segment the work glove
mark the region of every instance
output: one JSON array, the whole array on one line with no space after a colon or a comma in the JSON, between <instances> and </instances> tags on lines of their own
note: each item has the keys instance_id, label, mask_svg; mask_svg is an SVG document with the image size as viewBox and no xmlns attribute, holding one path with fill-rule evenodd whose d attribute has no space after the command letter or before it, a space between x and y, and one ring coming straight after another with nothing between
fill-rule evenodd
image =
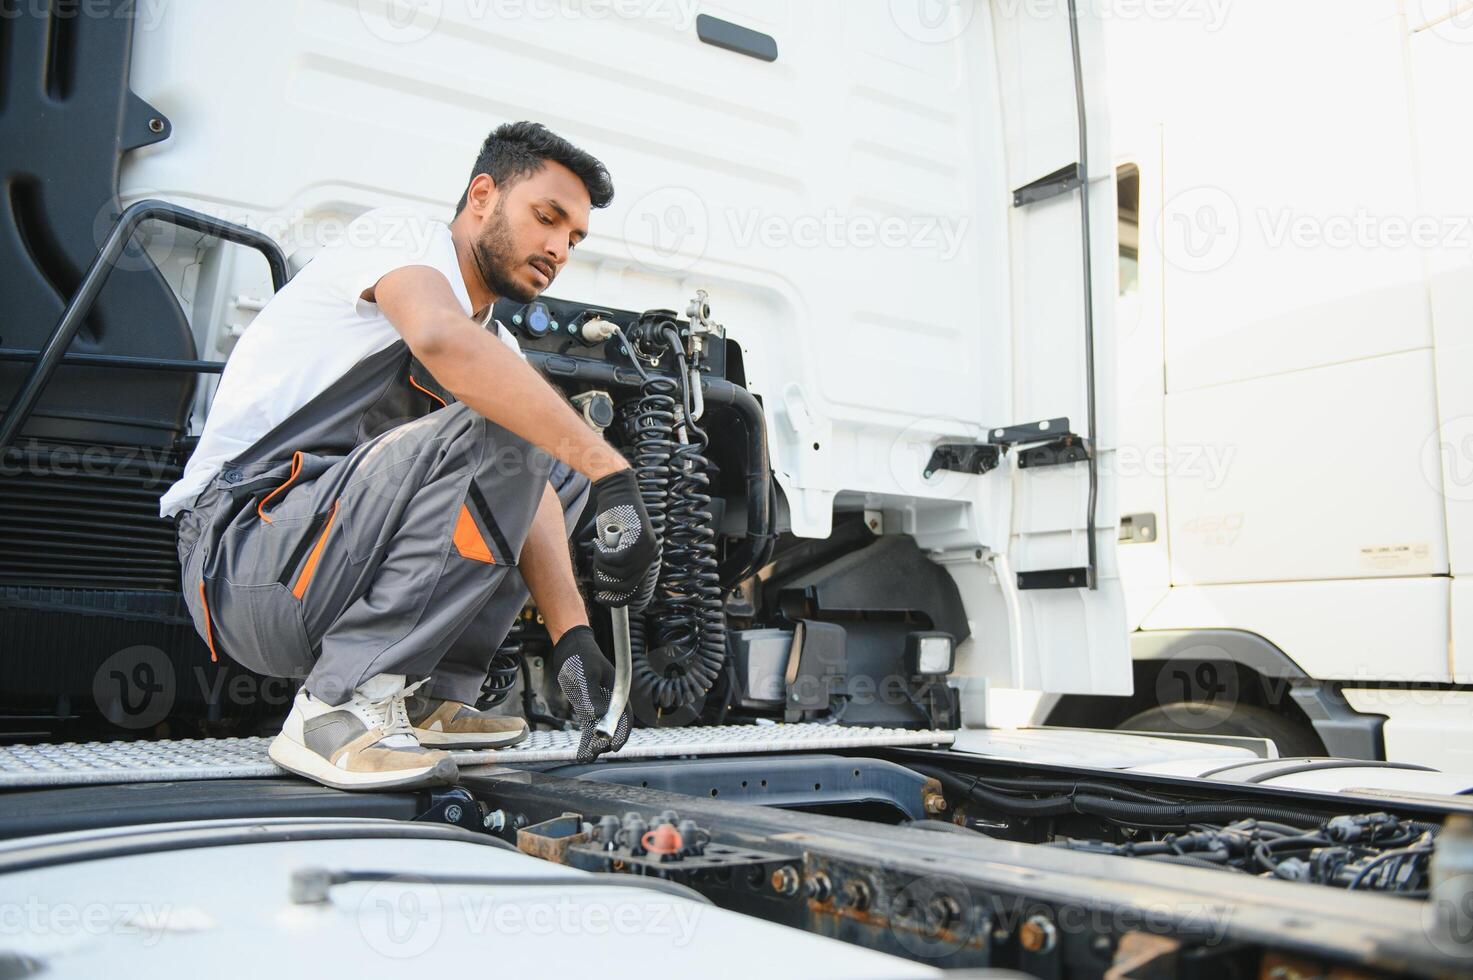
<instances>
[{"instance_id":1,"label":"work glove","mask_svg":"<svg viewBox=\"0 0 1473 980\"><path fill-rule=\"evenodd\" d=\"M630 730L630 713L627 706L619 719L612 739L596 733L595 726L608 709L614 681L614 668L598 647L591 628L587 626L576 626L564 633L553 649L553 666L560 688L570 705L581 734L577 757L578 763L590 763L605 751L616 751L624 746Z\"/></svg>"},{"instance_id":2,"label":"work glove","mask_svg":"<svg viewBox=\"0 0 1473 980\"><path fill-rule=\"evenodd\" d=\"M626 468L605 476L592 485L595 515L593 582L595 601L607 607L629 605L641 591L642 585L657 573L660 547L642 500L634 471Z\"/></svg>"}]
</instances>

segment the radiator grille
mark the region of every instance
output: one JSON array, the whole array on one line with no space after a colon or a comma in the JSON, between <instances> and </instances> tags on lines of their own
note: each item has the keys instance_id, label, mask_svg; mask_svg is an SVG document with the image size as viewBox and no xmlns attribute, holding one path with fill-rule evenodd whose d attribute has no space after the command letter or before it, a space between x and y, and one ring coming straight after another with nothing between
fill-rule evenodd
<instances>
[{"instance_id":1,"label":"radiator grille","mask_svg":"<svg viewBox=\"0 0 1473 980\"><path fill-rule=\"evenodd\" d=\"M9 585L178 591L179 575L173 523L158 517L158 498L181 475L182 461L178 452L144 448L64 445L31 441L8 451L0 461L0 584Z\"/></svg>"}]
</instances>

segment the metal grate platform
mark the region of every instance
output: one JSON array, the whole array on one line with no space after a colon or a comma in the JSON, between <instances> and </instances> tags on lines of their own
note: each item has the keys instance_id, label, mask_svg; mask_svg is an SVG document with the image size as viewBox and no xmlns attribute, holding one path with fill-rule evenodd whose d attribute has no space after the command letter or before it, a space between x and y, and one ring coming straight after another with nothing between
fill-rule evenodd
<instances>
[{"instance_id":1,"label":"metal grate platform","mask_svg":"<svg viewBox=\"0 0 1473 980\"><path fill-rule=\"evenodd\" d=\"M251 738L131 741L0 746L0 789L70 785L258 777L277 777L285 774L267 756L269 737ZM884 728L844 727L814 724L635 729L622 751L605 755L604 759L630 759L772 752L817 751L844 748L950 745L955 733ZM451 754L461 768L493 764L575 761L578 736L576 732L532 732L524 742L510 749L458 751Z\"/></svg>"}]
</instances>

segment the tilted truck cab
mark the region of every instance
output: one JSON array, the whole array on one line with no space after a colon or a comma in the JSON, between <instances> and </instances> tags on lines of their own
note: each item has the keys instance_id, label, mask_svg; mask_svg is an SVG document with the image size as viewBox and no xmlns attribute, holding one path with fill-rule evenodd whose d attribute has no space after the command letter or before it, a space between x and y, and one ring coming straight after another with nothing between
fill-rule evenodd
<instances>
[{"instance_id":1,"label":"tilted truck cab","mask_svg":"<svg viewBox=\"0 0 1473 980\"><path fill-rule=\"evenodd\" d=\"M1041 8L901 3L725 4L715 13L672 4L514 15L492 5L363 3L174 4L112 19L45 12L8 21L3 158L7 173L0 434L6 558L0 586L9 746L0 750L2 870L44 872L43 830L69 830L89 861L121 827L172 821L145 850L204 819L329 820L324 839L422 818L585 870L673 877L729 909L939 966L990 965L1095 975L1142 957L1182 973L1267 968L1286 959L1434 974L1456 960L1420 928L1439 825L1473 779L1327 760L1280 760L1258 740L1175 740L1007 727L1043 694L1128 695L1132 672L1115 557L1113 331L1115 201L1096 19L1071 3ZM157 500L189 455L230 349L285 278L385 204L445 220L488 127L514 118L540 119L602 157L617 189L549 297L494 309L544 375L660 486L668 501L664 586L650 613L634 622L636 732L625 750L589 768L569 765L567 709L548 673L548 636L529 607L493 661L482 702L525 714L541 729L514 751L462 754L463 785L440 793L352 796L284 781L262 753L291 688L212 657L183 612L170 523L157 519ZM350 875L293 878L293 902L321 906ZM1229 916L1193 919L1186 907L1232 885ZM1174 907L1157 929L1140 918L1149 894ZM222 823L198 830L205 847L240 843ZM574 539L575 566L586 575L591 528ZM1081 927L1064 911L1113 910ZM132 247L120 216L146 222Z\"/></svg>"}]
</instances>

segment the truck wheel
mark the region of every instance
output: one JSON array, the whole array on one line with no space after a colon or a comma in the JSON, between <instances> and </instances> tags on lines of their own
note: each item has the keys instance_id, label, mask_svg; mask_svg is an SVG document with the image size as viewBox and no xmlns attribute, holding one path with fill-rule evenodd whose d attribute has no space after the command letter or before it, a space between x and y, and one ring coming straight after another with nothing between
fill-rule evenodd
<instances>
[{"instance_id":1,"label":"truck wheel","mask_svg":"<svg viewBox=\"0 0 1473 980\"><path fill-rule=\"evenodd\" d=\"M1200 702L1180 702L1148 709L1127 719L1115 727L1120 730L1181 734L1224 735L1268 738L1274 742L1281 757L1323 756L1326 752L1318 737L1310 729L1262 708L1250 705L1207 704Z\"/></svg>"}]
</instances>

